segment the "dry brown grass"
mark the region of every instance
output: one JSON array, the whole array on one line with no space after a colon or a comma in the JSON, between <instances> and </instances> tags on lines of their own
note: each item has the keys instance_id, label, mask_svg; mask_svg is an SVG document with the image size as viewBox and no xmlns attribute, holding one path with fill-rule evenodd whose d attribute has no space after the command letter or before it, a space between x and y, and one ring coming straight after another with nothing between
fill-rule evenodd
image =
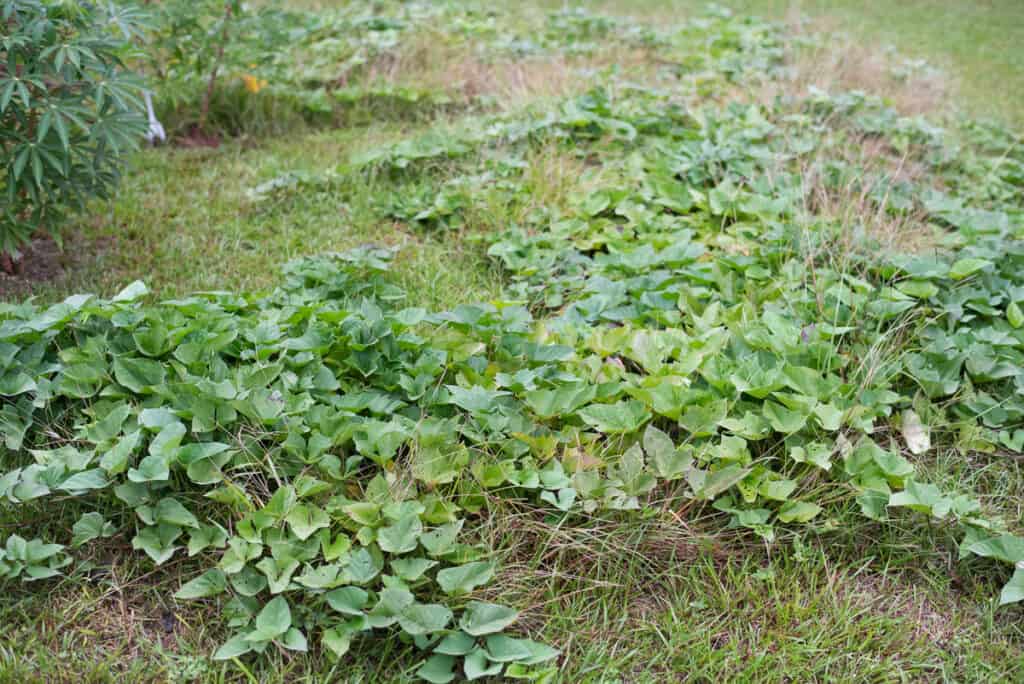
<instances>
[{"instance_id":1,"label":"dry brown grass","mask_svg":"<svg viewBox=\"0 0 1024 684\"><path fill-rule=\"evenodd\" d=\"M714 528L697 513L680 518L673 509L679 498L670 495L659 507L660 513L641 524L625 524L611 516L598 516L566 526L552 521L546 511L524 503L514 504L494 498L492 505L501 513L486 515L471 532L499 558L499 576L480 592L489 599L527 607L518 624L532 633L541 630L553 614L570 616L581 625L602 624L597 614L605 608L602 599L611 593L627 601L631 608L625 619L635 625L646 622L668 604L673 593L673 576L693 564L712 563L719 566L752 551L755 544L741 534ZM608 634L593 634L593 638L610 638Z\"/></svg>"},{"instance_id":2,"label":"dry brown grass","mask_svg":"<svg viewBox=\"0 0 1024 684\"><path fill-rule=\"evenodd\" d=\"M881 616L902 619L913 628L913 637L926 639L933 644L945 645L951 642L958 628L951 616L956 614L962 617L966 611L957 611L954 606L939 606L930 598L912 587L907 587L881 574L860 574L853 577L846 577L834 584L835 590L855 604Z\"/></svg>"},{"instance_id":3,"label":"dry brown grass","mask_svg":"<svg viewBox=\"0 0 1024 684\"><path fill-rule=\"evenodd\" d=\"M440 32L421 31L409 36L398 51L381 55L367 65L361 74L361 79L367 83L414 87L421 90L441 92L461 101L476 101L486 97L499 110L513 110L536 101L563 97L582 92L594 85L594 79L588 75L615 65L631 71L653 68L653 63L647 51L613 44L595 54L583 56L547 55L516 60L485 58L482 46L472 41L452 41L450 37Z\"/></svg>"},{"instance_id":4,"label":"dry brown grass","mask_svg":"<svg viewBox=\"0 0 1024 684\"><path fill-rule=\"evenodd\" d=\"M928 214L920 207L898 212L890 212L886 202L896 183L904 181L919 183L927 181L927 170L908 153L897 153L876 137L861 135L848 140L846 144L823 155L814 156L802 163L800 173L805 190L805 211L836 223L841 228L828 248L836 254L853 254L866 248L887 252L907 252L922 253L935 248L939 231L928 221ZM858 169L858 174L837 186L827 180L827 160L846 162L852 168ZM883 195L880 199L874 189L880 182Z\"/></svg>"},{"instance_id":5,"label":"dry brown grass","mask_svg":"<svg viewBox=\"0 0 1024 684\"><path fill-rule=\"evenodd\" d=\"M98 565L88 581L61 584L53 589L29 630L10 630L0 635L0 652L14 652L20 668L44 667L46 682L107 681L106 676L116 672L132 682L162 682L170 680L166 659L157 655L187 653L197 648L210 652L218 644L206 631L214 608L197 604L184 605L170 599L180 580L170 578L173 570L164 569L141 574L120 562L123 554L116 554ZM7 681L0 666L0 680Z\"/></svg>"},{"instance_id":6,"label":"dry brown grass","mask_svg":"<svg viewBox=\"0 0 1024 684\"><path fill-rule=\"evenodd\" d=\"M780 77L760 82L752 91L749 84L708 94L709 99L725 104L732 102L798 108L813 88L830 93L860 91L880 97L903 116L941 115L947 112L947 103L955 100L956 84L942 72L909 63L899 55L876 44L857 42L829 18L807 19L794 6L785 18L785 64ZM898 151L881 137L844 131L843 143L802 161L800 172L805 190L807 213L841 226L836 239L823 247L839 256L866 249L918 253L935 249L939 233L920 208L904 212L890 212L871 187L881 182L890 186L903 181L928 184L932 182L917 149ZM825 162L839 160L860 171L838 188L827 182ZM654 25L667 21L670 17L657 10L643 14L643 20Z\"/></svg>"},{"instance_id":7,"label":"dry brown grass","mask_svg":"<svg viewBox=\"0 0 1024 684\"><path fill-rule=\"evenodd\" d=\"M813 88L828 92L860 91L881 97L899 113L906 116L942 113L955 98L957 88L950 76L938 70L908 61L895 52L880 45L856 40L842 31L834 21L821 17L810 19L792 10L785 20L785 33L788 38L784 46L784 72L782 77L761 83L753 94L755 100L766 105L782 100L796 100L805 96ZM724 99L748 101L751 92L743 90L727 93Z\"/></svg>"},{"instance_id":8,"label":"dry brown grass","mask_svg":"<svg viewBox=\"0 0 1024 684\"><path fill-rule=\"evenodd\" d=\"M867 44L841 32L835 22L822 18L812 20L802 19L793 12L786 21L792 39L789 44L787 59L793 71L792 86L804 93L812 86L828 92L859 90L884 97L899 113L910 116L933 113L942 109L955 93L955 85L946 74L933 69L909 68L908 63L898 55L877 45ZM807 42L814 35L819 39Z\"/></svg>"},{"instance_id":9,"label":"dry brown grass","mask_svg":"<svg viewBox=\"0 0 1024 684\"><path fill-rule=\"evenodd\" d=\"M763 82L753 94L755 100L767 105L775 102L776 97L797 98L805 96L812 86L828 92L858 90L883 97L900 113L909 116L934 113L944 110L947 104L956 100L958 85L948 73L911 63L892 50L878 43L865 42L843 31L839 22L827 16L810 17L804 14L797 3L792 3L783 18L785 41L785 77ZM679 11L654 3L630 9L630 14L647 25L660 26L679 24ZM752 94L747 87L710 94L713 100L750 102Z\"/></svg>"}]
</instances>

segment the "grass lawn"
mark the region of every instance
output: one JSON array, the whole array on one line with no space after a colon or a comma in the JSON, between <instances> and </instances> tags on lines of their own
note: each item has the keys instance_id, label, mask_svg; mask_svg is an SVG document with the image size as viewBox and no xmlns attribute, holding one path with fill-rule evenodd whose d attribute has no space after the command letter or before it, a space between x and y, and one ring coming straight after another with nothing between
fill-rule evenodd
<instances>
[{"instance_id":1,"label":"grass lawn","mask_svg":"<svg viewBox=\"0 0 1024 684\"><path fill-rule=\"evenodd\" d=\"M894 48L909 58L926 60L943 70L955 84L955 100L949 104L968 115L999 118L1020 127L1024 122L1024 54L1019 47L1024 39L1024 23L1021 19L1021 5L1014 0L990 0L979 2L948 2L944 0L907 0L895 3L876 0L742 0L726 5L738 12L747 11L778 19L801 15L824 22L828 26L849 35L872 49ZM635 3L610 0L598 5L622 11L660 14L665 12L666 3L641 1ZM692 13L704 4L686 0L667 3L685 13Z\"/></svg>"},{"instance_id":2,"label":"grass lawn","mask_svg":"<svg viewBox=\"0 0 1024 684\"><path fill-rule=\"evenodd\" d=\"M883 522L866 518L849 482L833 487L824 471L801 481L801 490L823 505L813 525L777 525L770 536L706 502L680 495L682 479L650 491L642 512L581 510L571 523L538 500L487 493L484 513L465 516L475 545L498 561L495 578L472 595L519 609L518 632L560 649L556 682L1024 681L1024 611L997 603L1008 569L987 558L960 558L951 519L900 513ZM579 209L595 190L614 194L650 172L641 145L631 148L606 131L577 143L571 132L502 157L514 134L462 156L447 153L362 171L352 159L441 129L457 131L494 112L520 111L499 100L525 92L543 105L605 82L628 103L628 80L651 77L659 96L677 83L643 50L626 44L610 59L568 55L542 64L553 88L473 62L482 82L501 83L469 109L439 107L428 116L380 115L369 123L339 128L308 126L275 136L244 135L212 148L165 147L137 152L117 198L73 220L57 277L29 283L8 278L0 286L9 304L30 295L47 304L79 291L110 297L134 279L144 280L157 299L181 298L199 291L267 292L282 282L281 266L292 259L372 245L398 248L387 278L408 293L403 305L444 312L462 304L537 296L536 310L553 318L581 296L571 278L544 277L487 252L495 236L516 227L533 236L554 217L571 216L598 224L574 259L621 247L622 234L684 245L693 231L738 272L769 237L744 232L746 222L697 204L691 210L721 217L716 231L694 222L665 240L626 205ZM270 648L264 658L215 661L208 657L233 632L225 625L223 597L200 603L173 599L182 582L208 567L181 552L160 566L132 550L131 533L120 532L107 541L82 547L83 567L42 583L0 582L0 682L202 681L221 682L415 681L421 655L410 637L395 630L356 640L340 660L315 647L308 655ZM1024 9L1015 2L839 2L797 4L806 15L847 33L868 54L890 44L909 57L929 60L951 76L943 92L955 101L932 103L931 121L951 122L950 112L1024 124ZM878 440L901 445L894 416L911 408L932 423L930 451L906 455L920 480L976 498L985 514L1007 519L1010 533L1024 525L1024 463L1017 447L976 448L1006 399L967 419L950 396L933 400L917 391L878 419ZM862 297L873 274L856 259L906 246L910 229L924 236L917 256L934 256L967 243L957 230L939 231L912 212L876 212L858 186L831 215L842 237L807 255L841 274L829 296ZM690 319L709 316L706 328L740 329L766 309L801 297L752 273L745 282L716 265L699 287L747 298L715 322L709 308L677 300ZM67 491L52 498L0 506L0 533L64 539L85 507ZM939 311L937 307L902 327L885 328L876 345L844 349L840 362L867 385L928 345L908 330ZM916 158L913 142L891 159L860 155L873 138L865 134L841 161L866 176L866 163L898 164L886 179L931 184L930 173L958 173L947 189L976 171ZM661 3L612 0L592 7L665 25L696 12L690 0ZM746 86L717 79L710 94L681 76L698 93L661 106L722 104ZM627 350L605 354L590 371L604 382L640 367ZM776 18L792 16L790 4L771 0L740 0L734 7ZM255 197L259 185L297 171L298 187ZM131 529L136 517L110 495L99 508ZM448 384L495 375L468 364L449 374ZM850 331L872 325L866 301L856 309ZM989 208L1021 202L1008 191L979 201ZM894 78L885 82L897 101L917 85ZM815 282L814 268L803 274L773 272L772 278ZM614 344L575 333L581 351ZM53 446L72 431L65 425L44 437ZM0 474L23 462L5 449ZM635 266L612 263L603 274L627 272ZM682 62L683 48L674 47L665 62ZM764 450L756 459L767 462L783 452ZM632 113L641 140L645 115ZM547 311L541 296L563 297ZM606 325L613 333L639 323ZM984 387L1000 397L998 380ZM196 496L196 511L212 504Z\"/></svg>"},{"instance_id":3,"label":"grass lawn","mask_svg":"<svg viewBox=\"0 0 1024 684\"><path fill-rule=\"evenodd\" d=\"M500 286L479 251L448 239L433 241L401 231L381 231L374 215L321 197L266 217L246 206L245 191L288 170L320 171L347 160L349 156L383 141L399 139L424 127L423 123L383 124L351 129L299 132L266 140L229 142L216 149L146 151L137 155L117 201L81 221L72 230L72 241L63 260L71 264L64 277L40 284L0 284L12 296L38 293L51 298L84 291L111 294L131 280L142 277L153 290L172 296L203 289L259 289L275 284L280 263L299 255L338 250L374 239L394 244L416 240L403 275L421 301L439 307L493 296ZM952 79L951 102L942 102L943 109L1005 119L1020 128L1024 121L1024 55L1012 47L1024 43L1024 22L1016 21L1019 8L1013 0L973 3L908 1L893 5L876 2L821 2L791 3L774 0L744 0L731 6L738 12L749 11L780 20L793 15L794 8L881 51L894 46L900 53L936 64ZM595 5L620 14L677 19L698 14L704 3L677 0L668 13L663 3L600 2ZM448 261L454 244L456 262L466 267L436 269L437 259ZM156 218L163 231L150 230ZM363 200L373 198L368 188Z\"/></svg>"},{"instance_id":4,"label":"grass lawn","mask_svg":"<svg viewBox=\"0 0 1024 684\"><path fill-rule=\"evenodd\" d=\"M230 142L215 150L171 150L141 153L119 201L92 216L81 227L81 240L95 247L81 269L71 271L74 284L60 285L60 291L117 291L131 278L142 277L154 290L170 297L208 289L259 290L276 284L283 262L312 253L340 251L368 242L407 246L410 263L401 272L423 305L439 308L451 305L453 294L471 292L476 299L493 297L499 286L496 275L488 270L479 252L464 245L418 235L397 225L383 231L367 205L375 195L373 186L363 187L355 201L343 202L325 192L280 209L261 209L248 202L246 192L263 181L289 171L318 171L331 167L362 148L403 135L399 125L347 130L303 133L249 145ZM155 216L164 230L151 230Z\"/></svg>"},{"instance_id":5,"label":"grass lawn","mask_svg":"<svg viewBox=\"0 0 1024 684\"><path fill-rule=\"evenodd\" d=\"M871 42L882 41L911 56L929 60L950 73L956 81L958 100L966 113L978 116L1001 117L1019 127L1024 123L1024 99L1019 96L1024 87L1024 55L1019 47L1024 39L1024 22L1020 21L1021 6L1012 0L965 3L938 3L917 0L897 3L869 2L810 2L803 5L802 10L825 16L833 16L840 25ZM778 5L765 3L766 10L778 11Z\"/></svg>"}]
</instances>

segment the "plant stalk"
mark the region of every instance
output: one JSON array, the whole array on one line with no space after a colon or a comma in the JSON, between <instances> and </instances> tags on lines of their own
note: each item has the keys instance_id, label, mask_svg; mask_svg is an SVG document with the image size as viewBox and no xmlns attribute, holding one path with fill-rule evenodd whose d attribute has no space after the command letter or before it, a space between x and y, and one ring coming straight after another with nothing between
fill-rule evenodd
<instances>
[{"instance_id":1,"label":"plant stalk","mask_svg":"<svg viewBox=\"0 0 1024 684\"><path fill-rule=\"evenodd\" d=\"M225 12L223 20L217 49L216 58L208 80L207 88L202 101L199 115L198 128L199 131L204 131L207 123L209 111L218 73L223 59L225 45L227 38L227 31L229 22L232 16L233 6L232 0L228 0L225 4Z\"/></svg>"}]
</instances>

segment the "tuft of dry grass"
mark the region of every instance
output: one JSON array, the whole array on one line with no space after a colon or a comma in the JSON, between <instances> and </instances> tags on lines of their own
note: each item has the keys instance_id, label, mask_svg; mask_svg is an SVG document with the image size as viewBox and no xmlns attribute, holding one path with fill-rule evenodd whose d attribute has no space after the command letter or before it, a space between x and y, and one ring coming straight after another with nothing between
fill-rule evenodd
<instances>
[{"instance_id":1,"label":"tuft of dry grass","mask_svg":"<svg viewBox=\"0 0 1024 684\"><path fill-rule=\"evenodd\" d=\"M165 572L136 575L136 571L116 561L97 570L92 580L67 583L55 589L29 629L0 630L0 681L13 672L22 672L23 681L108 681L107 677L120 677L132 682L158 682L172 680L167 667L174 655L186 656L198 647L206 651L216 647L217 639L211 639L204 626L210 622L210 607L194 605L184 606L172 601ZM45 679L33 680L33 675L44 672Z\"/></svg>"},{"instance_id":2,"label":"tuft of dry grass","mask_svg":"<svg viewBox=\"0 0 1024 684\"><path fill-rule=\"evenodd\" d=\"M726 533L709 521L718 514L702 515L696 511L682 519L673 509L679 498L669 495L658 508L658 514L641 523L626 524L616 515L588 516L569 525L530 503L491 498L491 510L471 532L500 559L498 578L481 592L490 599L527 607L519 623L534 633L546 628L553 615L569 615L581 625L601 623L597 613L603 610L602 600L608 592L627 599L636 612L632 617L641 623L671 599L673 576L697 564L723 565L760 547L742 533Z\"/></svg>"},{"instance_id":3,"label":"tuft of dry grass","mask_svg":"<svg viewBox=\"0 0 1024 684\"><path fill-rule=\"evenodd\" d=\"M882 574L864 573L846 577L835 583L835 590L853 603L880 616L901 619L912 628L914 639L926 639L933 644L944 646L950 643L960 626L950 617L956 613L962 620L968 611L957 611L954 607L938 605L933 599L912 587L908 587Z\"/></svg>"},{"instance_id":4,"label":"tuft of dry grass","mask_svg":"<svg viewBox=\"0 0 1024 684\"><path fill-rule=\"evenodd\" d=\"M809 19L801 16L794 10L786 18L787 29L793 40L787 42L787 62L791 70L790 86L804 93L812 86L828 92L856 90L872 93L883 97L901 114L912 116L938 113L955 95L956 87L950 76L921 62L912 62L889 50L873 44L866 44L841 31L835 21L824 17Z\"/></svg>"},{"instance_id":5,"label":"tuft of dry grass","mask_svg":"<svg viewBox=\"0 0 1024 684\"><path fill-rule=\"evenodd\" d=\"M800 172L804 187L805 211L833 222L840 227L827 247L833 254L853 254L868 249L881 249L886 252L923 253L936 248L939 234L922 207L916 206L901 211L891 211L888 200L898 184L904 182L919 183L927 181L927 170L907 152L895 152L884 141L871 136L857 135L843 145L803 161ZM837 183L829 178L829 163L839 162L858 170L856 174Z\"/></svg>"},{"instance_id":6,"label":"tuft of dry grass","mask_svg":"<svg viewBox=\"0 0 1024 684\"><path fill-rule=\"evenodd\" d=\"M647 50L611 44L608 48L592 54L570 56L555 54L516 59L486 55L483 46L473 41L452 41L450 37L438 32L421 31L409 36L398 51L380 55L363 68L362 78L366 83L414 87L421 90L445 93L458 100L466 102L484 101L502 111L512 111L534 102L570 96L587 90L595 81L589 75L614 66L632 72L653 68L654 62Z\"/></svg>"},{"instance_id":7,"label":"tuft of dry grass","mask_svg":"<svg viewBox=\"0 0 1024 684\"><path fill-rule=\"evenodd\" d=\"M825 17L808 18L792 10L785 19L786 35L791 38L784 43L784 68L781 77L763 81L753 95L756 100L766 105L778 101L793 101L805 96L813 88L826 92L860 91L880 96L899 113L906 116L945 114L949 104L957 99L958 86L951 76L920 61L909 60L891 49L857 40L839 27L836 22ZM729 93L726 99L748 98L750 93Z\"/></svg>"}]
</instances>

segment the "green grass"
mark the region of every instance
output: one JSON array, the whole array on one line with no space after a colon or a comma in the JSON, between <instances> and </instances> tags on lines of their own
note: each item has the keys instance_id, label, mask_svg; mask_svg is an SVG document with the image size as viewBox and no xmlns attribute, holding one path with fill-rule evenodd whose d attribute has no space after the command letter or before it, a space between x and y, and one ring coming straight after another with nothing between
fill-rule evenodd
<instances>
[{"instance_id":1,"label":"green grass","mask_svg":"<svg viewBox=\"0 0 1024 684\"><path fill-rule=\"evenodd\" d=\"M956 552L946 531L906 519L884 527L865 521L854 511L838 511L829 531L785 538L768 549L711 524L664 509L648 520L594 524L570 531L551 526L538 511L501 510L496 527L481 532L505 562L491 597L527 607L524 631L562 647L568 657L560 682L766 681L1020 681L1024 676L1022 610L995 610L998 580L955 575ZM110 294L139 277L164 298L199 290L251 291L272 287L285 260L372 242L403 247L394 272L415 303L437 309L501 296L501 275L470 236L476 230L495 230L515 220L510 214L485 216L462 232L426 232L378 222L370 204L382 187L373 182L339 191L310 192L276 206L254 204L245 191L288 170L323 172L370 145L407 136L416 129L392 123L346 130L302 131L275 140L230 142L216 149L141 151L117 200L85 217L69 232L74 265L65 279L33 287L33 292L49 300L78 290ZM337 666L314 657L272 658L248 672L203 657L221 640L216 608L184 608L169 598L187 561L149 575L121 538L109 557L96 558L94 571L69 577L42 594L29 584L0 597L0 682L63 681L411 681L415 662L410 648L394 639L362 642ZM803 10L834 18L851 31L938 63L957 74L966 111L1024 122L1024 25L1012 0L983 3L859 3L804 3ZM1024 473L1018 460L968 463L949 457L924 465L936 482L951 481L1006 509L1024 493ZM57 519L15 519L9 509L0 509L0 532L30 523L35 530L70 524L78 513L69 506ZM773 0L750 0L745 6L777 16L789 6Z\"/></svg>"},{"instance_id":2,"label":"green grass","mask_svg":"<svg viewBox=\"0 0 1024 684\"><path fill-rule=\"evenodd\" d=\"M666 509L659 518L646 522L602 522L583 529L559 530L539 526L505 540L513 560L505 559L506 601L542 607L543 637L564 645L569 655L562 682L659 682L684 677L689 681L948 681L1011 680L1024 673L1019 630L1007 623L1015 618L975 610L978 604L961 598L950 579L934 572L935 566L948 560L946 546L937 546L934 555L919 552L942 539L931 531L901 529L899 522L886 531L864 522L852 511L835 519L836 533L791 535L769 550L727 533L691 511L684 522Z\"/></svg>"},{"instance_id":3,"label":"green grass","mask_svg":"<svg viewBox=\"0 0 1024 684\"><path fill-rule=\"evenodd\" d=\"M217 149L140 151L116 200L69 228L66 248L71 267L57 280L13 286L0 282L0 296L18 297L28 293L52 299L83 291L112 294L132 279L142 278L159 294L169 296L205 289L251 290L273 286L282 262L298 256L338 250L368 242L409 245L403 256L403 281L422 303L445 307L460 302L495 297L500 286L479 251L449 235L424 237L374 223L371 213L324 196L292 203L283 211L265 215L246 202L245 190L291 169L320 172L346 160L352 152L407 134L418 126L387 123L321 132L298 130L278 138L253 142L230 142ZM835 1L740 0L728 6L780 19L796 8L872 45L893 45L902 54L929 60L955 78L956 107L971 115L1001 118L1024 127L1024 33L1017 0L970 3L911 0L899 3ZM668 11L664 3L607 1L594 2L594 6L628 15L679 18L698 13L705 2L675 0ZM373 187L361 187L356 190L363 200L372 199Z\"/></svg>"},{"instance_id":4,"label":"green grass","mask_svg":"<svg viewBox=\"0 0 1024 684\"><path fill-rule=\"evenodd\" d=\"M1019 128L1024 127L1024 44L1024 11L1019 0L988 0L968 2L953 0L902 0L895 2L880 0L739 0L722 4L739 12L746 11L777 20L801 14L826 21L827 27L846 33L867 47L892 47L907 57L926 60L952 77L956 101L949 104L967 114L1004 120ZM674 0L670 2L599 0L595 5L627 13L667 15L669 7L677 13L694 14L707 4L696 0Z\"/></svg>"},{"instance_id":5,"label":"green grass","mask_svg":"<svg viewBox=\"0 0 1024 684\"><path fill-rule=\"evenodd\" d=\"M796 4L798 8L815 15L833 17L841 28L872 42L884 41L908 56L926 59L953 75L959 100L968 114L1002 118L1020 127L1024 124L1024 60L1024 23L1021 19L1022 6L1017 0L991 0L980 2L933 2L926 0L908 0L898 3L867 0L858 2L815 0ZM776 0L765 2L755 0L765 11L778 12L782 4Z\"/></svg>"},{"instance_id":6,"label":"green grass","mask_svg":"<svg viewBox=\"0 0 1024 684\"><path fill-rule=\"evenodd\" d=\"M519 627L566 651L562 682L663 682L682 677L695 682L742 681L1017 681L1024 673L1019 620L1012 615L983 608L995 585L980 588L977 596L966 596L942 570L944 553L920 554L935 537L927 531L881 530L859 521L855 514L836 521L843 531L837 536L794 538L777 544L772 553L692 518L682 527L667 510L656 521L602 522L569 530L553 528L531 512L503 510L492 516L502 526L492 530L504 567L488 598L529 607ZM173 563L154 575L132 565L130 553L99 560L93 573L70 577L42 597L30 587L14 589L0 604L0 682L67 681L254 681L231 664L212 664L203 657L222 639L217 607L184 606L169 599L188 563ZM369 681L412 682L416 652L398 641L377 638L358 641L349 657L334 665L313 655L286 659L277 656L249 665L251 677L260 682Z\"/></svg>"},{"instance_id":7,"label":"green grass","mask_svg":"<svg viewBox=\"0 0 1024 684\"><path fill-rule=\"evenodd\" d=\"M110 295L138 277L161 296L170 297L201 290L255 291L270 288L278 281L281 267L287 260L311 254L342 251L361 244L374 243L402 247L401 283L414 295L416 303L437 308L449 306L454 292L467 299L484 300L494 298L501 283L478 250L449 235L428 235L377 222L369 207L378 188L364 183L343 193L312 193L278 207L266 207L249 201L246 191L287 171L321 172L347 160L350 154L374 143L401 135L401 129L384 126L320 132L302 131L255 145L232 141L214 149L162 149L138 153L118 200L71 227L68 250L83 253L66 279L36 288L42 296L53 298L82 290Z\"/></svg>"}]
</instances>

